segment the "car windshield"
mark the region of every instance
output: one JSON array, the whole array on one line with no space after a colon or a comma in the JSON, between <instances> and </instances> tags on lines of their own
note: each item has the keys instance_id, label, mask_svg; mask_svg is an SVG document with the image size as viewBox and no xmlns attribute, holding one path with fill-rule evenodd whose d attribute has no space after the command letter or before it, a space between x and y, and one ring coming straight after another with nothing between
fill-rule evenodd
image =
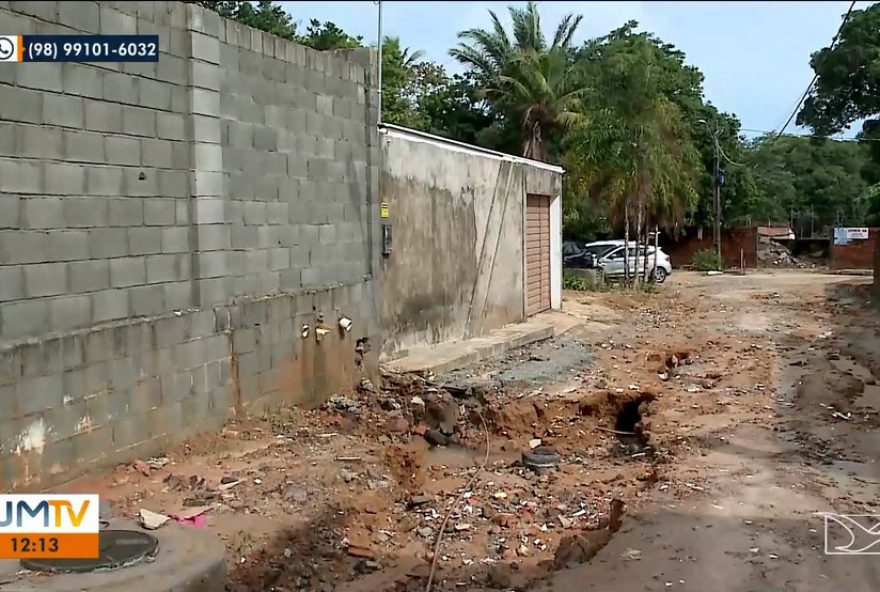
<instances>
[{"instance_id":1,"label":"car windshield","mask_svg":"<svg viewBox=\"0 0 880 592\"><path fill-rule=\"evenodd\" d=\"M613 249L617 247L613 245L603 245L601 246L588 246L584 249L585 253L591 254L597 257L597 258L602 256L607 253Z\"/></svg>"}]
</instances>

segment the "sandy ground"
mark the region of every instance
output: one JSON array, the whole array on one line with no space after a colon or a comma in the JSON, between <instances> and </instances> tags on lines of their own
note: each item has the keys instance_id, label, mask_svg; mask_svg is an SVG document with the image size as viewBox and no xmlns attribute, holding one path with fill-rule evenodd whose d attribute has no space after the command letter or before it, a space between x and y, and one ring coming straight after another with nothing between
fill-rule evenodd
<instances>
[{"instance_id":1,"label":"sandy ground","mask_svg":"<svg viewBox=\"0 0 880 592\"><path fill-rule=\"evenodd\" d=\"M222 434L194 441L148 464L149 459L76 482L76 490L96 491L113 503L114 513L133 515L143 508L172 515L205 506L207 525L227 542L231 592L314 590L426 590L433 564L432 590L518 589L569 592L576 590L868 591L880 588L879 564L869 556L826 556L822 512L878 513L880 392L873 376L880 374L880 312L867 300L869 279L796 272L711 277L678 273L653 294L566 293L565 311L583 324L555 339L508 354L505 358L438 377L385 376L382 383L334 398L326 408L309 413L287 408L265 419L229 424ZM558 452L558 466L537 471L522 465L522 453L538 442Z\"/></svg>"}]
</instances>

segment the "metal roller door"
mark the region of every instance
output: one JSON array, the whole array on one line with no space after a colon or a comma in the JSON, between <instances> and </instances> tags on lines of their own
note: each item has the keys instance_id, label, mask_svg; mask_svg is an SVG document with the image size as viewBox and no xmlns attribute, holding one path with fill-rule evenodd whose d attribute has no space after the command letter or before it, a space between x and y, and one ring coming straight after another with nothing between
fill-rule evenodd
<instances>
[{"instance_id":1,"label":"metal roller door","mask_svg":"<svg viewBox=\"0 0 880 592\"><path fill-rule=\"evenodd\" d=\"M551 305L550 262L550 200L548 196L528 195L526 209L526 273L526 284L525 288L526 298L526 315L530 316L549 309Z\"/></svg>"}]
</instances>

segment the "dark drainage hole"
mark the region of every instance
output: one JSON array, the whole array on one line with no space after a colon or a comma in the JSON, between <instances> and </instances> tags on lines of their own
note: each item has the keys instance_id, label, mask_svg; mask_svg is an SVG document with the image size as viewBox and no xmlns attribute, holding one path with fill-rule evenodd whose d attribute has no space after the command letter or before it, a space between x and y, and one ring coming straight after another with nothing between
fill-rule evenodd
<instances>
[{"instance_id":1,"label":"dark drainage hole","mask_svg":"<svg viewBox=\"0 0 880 592\"><path fill-rule=\"evenodd\" d=\"M615 423L615 429L618 438L627 453L641 452L648 447L648 434L643 430L642 420L646 405L654 399L652 395L643 395L635 399L624 403L617 415Z\"/></svg>"}]
</instances>

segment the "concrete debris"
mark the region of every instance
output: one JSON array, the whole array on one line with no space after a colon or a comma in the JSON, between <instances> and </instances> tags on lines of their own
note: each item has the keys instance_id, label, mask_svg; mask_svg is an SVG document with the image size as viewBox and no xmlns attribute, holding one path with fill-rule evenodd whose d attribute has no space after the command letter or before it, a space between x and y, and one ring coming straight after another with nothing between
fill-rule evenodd
<instances>
[{"instance_id":1,"label":"concrete debris","mask_svg":"<svg viewBox=\"0 0 880 592\"><path fill-rule=\"evenodd\" d=\"M630 561L637 560L641 559L642 555L642 551L631 548L627 548L620 556L620 558L625 561Z\"/></svg>"},{"instance_id":2,"label":"concrete debris","mask_svg":"<svg viewBox=\"0 0 880 592\"><path fill-rule=\"evenodd\" d=\"M359 415L362 411L362 407L360 403L347 397L339 395L332 395L326 404L326 407L338 411Z\"/></svg>"},{"instance_id":3,"label":"concrete debris","mask_svg":"<svg viewBox=\"0 0 880 592\"><path fill-rule=\"evenodd\" d=\"M793 255L789 249L783 245L767 237L760 236L758 244L757 257L759 264L766 265L770 265L782 268L806 268L808 265Z\"/></svg>"},{"instance_id":4,"label":"concrete debris","mask_svg":"<svg viewBox=\"0 0 880 592\"><path fill-rule=\"evenodd\" d=\"M288 487L285 491L284 495L285 499L301 503L306 501L308 498L308 492L304 487L294 484Z\"/></svg>"},{"instance_id":5,"label":"concrete debris","mask_svg":"<svg viewBox=\"0 0 880 592\"><path fill-rule=\"evenodd\" d=\"M151 468L157 470L163 468L170 463L170 459L166 457L154 457L147 460L147 465Z\"/></svg>"},{"instance_id":6,"label":"concrete debris","mask_svg":"<svg viewBox=\"0 0 880 592\"><path fill-rule=\"evenodd\" d=\"M138 513L138 522L145 530L155 530L161 527L169 521L171 520L171 517L166 515L141 508Z\"/></svg>"},{"instance_id":7,"label":"concrete debris","mask_svg":"<svg viewBox=\"0 0 880 592\"><path fill-rule=\"evenodd\" d=\"M221 481L221 483L218 487L218 491L224 492L236 486L242 482L242 480L233 480L225 482Z\"/></svg>"},{"instance_id":8,"label":"concrete debris","mask_svg":"<svg viewBox=\"0 0 880 592\"><path fill-rule=\"evenodd\" d=\"M542 440L539 438L534 438L536 439L532 439L529 441L529 445L530 449L534 449L542 444Z\"/></svg>"},{"instance_id":9,"label":"concrete debris","mask_svg":"<svg viewBox=\"0 0 880 592\"><path fill-rule=\"evenodd\" d=\"M430 496L426 495L416 495L409 499L408 507L411 509L419 507L431 502L434 499Z\"/></svg>"},{"instance_id":10,"label":"concrete debris","mask_svg":"<svg viewBox=\"0 0 880 592\"><path fill-rule=\"evenodd\" d=\"M376 390L372 382L369 379L365 378L360 381L358 386L358 390L363 393L375 393Z\"/></svg>"},{"instance_id":11,"label":"concrete debris","mask_svg":"<svg viewBox=\"0 0 880 592\"><path fill-rule=\"evenodd\" d=\"M350 556L367 559L375 559L376 555L373 550L366 546L359 545L353 544L349 544L346 549L347 552Z\"/></svg>"}]
</instances>

